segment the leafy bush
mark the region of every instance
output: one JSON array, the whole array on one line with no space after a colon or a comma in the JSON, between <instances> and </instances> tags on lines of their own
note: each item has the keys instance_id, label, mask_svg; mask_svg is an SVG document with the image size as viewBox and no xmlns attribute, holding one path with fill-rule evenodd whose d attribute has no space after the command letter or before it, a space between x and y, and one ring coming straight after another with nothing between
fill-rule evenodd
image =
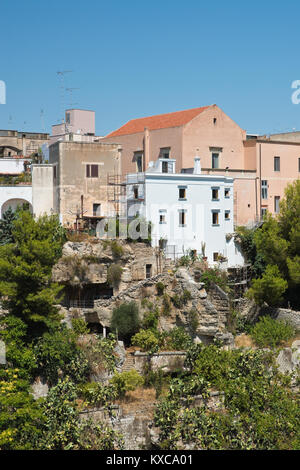
<instances>
[{"instance_id":1,"label":"leafy bush","mask_svg":"<svg viewBox=\"0 0 300 470\"><path fill-rule=\"evenodd\" d=\"M112 264L108 267L107 272L107 282L112 286L118 285L119 281L120 282L123 270L121 266L117 264Z\"/></svg>"},{"instance_id":2,"label":"leafy bush","mask_svg":"<svg viewBox=\"0 0 300 470\"><path fill-rule=\"evenodd\" d=\"M88 362L83 353L76 343L76 335L65 327L60 328L62 329L49 333L45 333L43 337L38 340L34 348L39 373L52 385L56 384L60 374L68 375L77 383L84 381L89 373Z\"/></svg>"},{"instance_id":3,"label":"leafy bush","mask_svg":"<svg viewBox=\"0 0 300 470\"><path fill-rule=\"evenodd\" d=\"M174 327L169 333L169 337L167 343L167 344L170 349L177 350L184 350L188 349L191 345L192 344L192 340L189 334L181 327Z\"/></svg>"},{"instance_id":4,"label":"leafy bush","mask_svg":"<svg viewBox=\"0 0 300 470\"><path fill-rule=\"evenodd\" d=\"M152 329L156 330L158 325L158 321L159 313L157 310L154 312L150 312L144 316L143 325L144 328L147 329Z\"/></svg>"},{"instance_id":5,"label":"leafy bush","mask_svg":"<svg viewBox=\"0 0 300 470\"><path fill-rule=\"evenodd\" d=\"M279 346L282 342L286 341L291 338L294 334L294 330L291 326L286 323L282 321L277 321L273 319L269 316L261 317L258 322L252 327L250 333L256 344L260 347L274 347Z\"/></svg>"},{"instance_id":6,"label":"leafy bush","mask_svg":"<svg viewBox=\"0 0 300 470\"><path fill-rule=\"evenodd\" d=\"M122 304L118 307L113 310L111 322L111 326L112 330L117 331L120 338L128 345L132 336L137 333L140 327L139 311L138 307L136 303L132 301L132 302Z\"/></svg>"},{"instance_id":7,"label":"leafy bush","mask_svg":"<svg viewBox=\"0 0 300 470\"><path fill-rule=\"evenodd\" d=\"M279 270L278 266L274 265L268 265L264 273L260 279L254 279L252 282L251 287L247 293L248 298L253 298L258 305L262 305L265 301L269 306L277 306L281 304L283 300L283 295L286 290L288 286L287 281L282 278Z\"/></svg>"},{"instance_id":8,"label":"leafy bush","mask_svg":"<svg viewBox=\"0 0 300 470\"><path fill-rule=\"evenodd\" d=\"M161 282L157 282L156 287L157 293L159 296L163 295L165 287L165 285Z\"/></svg>"},{"instance_id":9,"label":"leafy bush","mask_svg":"<svg viewBox=\"0 0 300 470\"><path fill-rule=\"evenodd\" d=\"M134 335L132 338L132 345L140 347L142 351L149 352L157 352L159 343L157 338L153 331L148 329L149 330L142 330Z\"/></svg>"},{"instance_id":10,"label":"leafy bush","mask_svg":"<svg viewBox=\"0 0 300 470\"><path fill-rule=\"evenodd\" d=\"M170 384L168 395L160 400L154 418L154 424L160 428L159 447L163 449L181 449L186 445L192 443L195 448L215 450L228 449L258 449L299 449L299 428L300 410L298 397L289 387L289 381L277 371L272 354L265 351L249 351L237 350L225 351L215 346L192 345L187 356L190 372L186 372L183 378L173 379ZM220 402L220 409L211 411L205 399L202 406L195 406L194 395L200 393L204 399L208 397L211 388L224 392L224 403Z\"/></svg>"},{"instance_id":11,"label":"leafy bush","mask_svg":"<svg viewBox=\"0 0 300 470\"><path fill-rule=\"evenodd\" d=\"M210 268L205 271L201 276L201 282L204 282L205 287L208 291L212 286L214 284L215 284L225 291L229 290L228 289L227 282L227 276L225 272L216 267L212 268Z\"/></svg>"},{"instance_id":12,"label":"leafy bush","mask_svg":"<svg viewBox=\"0 0 300 470\"><path fill-rule=\"evenodd\" d=\"M84 319L80 318L73 318L71 321L72 327L76 336L78 336L88 334L90 333L88 326Z\"/></svg>"},{"instance_id":13,"label":"leafy bush","mask_svg":"<svg viewBox=\"0 0 300 470\"><path fill-rule=\"evenodd\" d=\"M40 435L40 429L43 422L43 414L38 402L34 400L30 390L29 382L21 378L18 369L8 369L0 368L0 446L1 450L21 450L36 449L38 440Z\"/></svg>"},{"instance_id":14,"label":"leafy bush","mask_svg":"<svg viewBox=\"0 0 300 470\"><path fill-rule=\"evenodd\" d=\"M135 370L132 370L120 373L116 373L110 381L110 385L111 384L116 387L118 397L123 398L127 391L132 391L139 387L143 385L144 381L143 377Z\"/></svg>"}]
</instances>

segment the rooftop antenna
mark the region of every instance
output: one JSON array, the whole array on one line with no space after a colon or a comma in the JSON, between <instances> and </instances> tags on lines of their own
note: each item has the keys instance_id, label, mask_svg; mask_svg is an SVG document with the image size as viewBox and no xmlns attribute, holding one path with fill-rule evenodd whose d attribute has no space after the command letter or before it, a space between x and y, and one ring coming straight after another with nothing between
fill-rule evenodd
<instances>
[{"instance_id":1,"label":"rooftop antenna","mask_svg":"<svg viewBox=\"0 0 300 470\"><path fill-rule=\"evenodd\" d=\"M44 111L42 108L40 111L41 127L42 131L45 132L45 128L44 115Z\"/></svg>"},{"instance_id":2,"label":"rooftop antenna","mask_svg":"<svg viewBox=\"0 0 300 470\"><path fill-rule=\"evenodd\" d=\"M67 104L72 107L77 104L79 103L73 102L73 91L75 90L79 90L79 88L66 88L66 91L70 93L70 103Z\"/></svg>"},{"instance_id":3,"label":"rooftop antenna","mask_svg":"<svg viewBox=\"0 0 300 470\"><path fill-rule=\"evenodd\" d=\"M74 71L69 70L66 70L62 71L57 71L57 74L60 80L60 106L61 122L64 123L64 114L65 108L64 110L65 105L64 100L65 102L65 76L67 73L71 73Z\"/></svg>"}]
</instances>

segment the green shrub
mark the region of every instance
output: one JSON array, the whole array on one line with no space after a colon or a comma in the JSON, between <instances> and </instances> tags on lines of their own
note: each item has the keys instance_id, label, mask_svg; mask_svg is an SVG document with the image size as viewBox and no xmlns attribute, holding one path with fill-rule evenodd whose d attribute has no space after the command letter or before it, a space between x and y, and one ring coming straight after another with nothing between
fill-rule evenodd
<instances>
[{"instance_id":1,"label":"green shrub","mask_svg":"<svg viewBox=\"0 0 300 470\"><path fill-rule=\"evenodd\" d=\"M181 266L188 266L191 262L191 257L189 255L185 255L181 257L178 261L178 265Z\"/></svg>"},{"instance_id":2,"label":"green shrub","mask_svg":"<svg viewBox=\"0 0 300 470\"><path fill-rule=\"evenodd\" d=\"M124 397L127 391L133 391L138 387L142 386L144 382L143 378L135 369L128 371L120 373L116 373L110 381L110 384L114 386L116 389L118 397Z\"/></svg>"},{"instance_id":3,"label":"green shrub","mask_svg":"<svg viewBox=\"0 0 300 470\"><path fill-rule=\"evenodd\" d=\"M146 329L155 329L156 331L158 324L158 318L159 314L157 310L154 312L150 312L146 315L145 316L143 322L143 327Z\"/></svg>"},{"instance_id":4,"label":"green shrub","mask_svg":"<svg viewBox=\"0 0 300 470\"><path fill-rule=\"evenodd\" d=\"M185 289L183 292L182 299L183 306L184 305L190 300L191 300L192 296L189 290Z\"/></svg>"},{"instance_id":5,"label":"green shrub","mask_svg":"<svg viewBox=\"0 0 300 470\"><path fill-rule=\"evenodd\" d=\"M162 312L163 315L168 316L170 314L171 308L170 300L169 296L165 293L163 297L163 301Z\"/></svg>"},{"instance_id":6,"label":"green shrub","mask_svg":"<svg viewBox=\"0 0 300 470\"><path fill-rule=\"evenodd\" d=\"M192 344L192 340L189 334L181 327L174 327L169 333L169 337L167 343L167 345L170 349L175 350L185 350L189 348Z\"/></svg>"},{"instance_id":7,"label":"green shrub","mask_svg":"<svg viewBox=\"0 0 300 470\"><path fill-rule=\"evenodd\" d=\"M132 345L140 347L142 351L149 352L156 352L158 349L158 343L159 345L158 339L154 333L153 331L148 329L149 330L142 330L136 334L132 337Z\"/></svg>"},{"instance_id":8,"label":"green shrub","mask_svg":"<svg viewBox=\"0 0 300 470\"><path fill-rule=\"evenodd\" d=\"M286 290L288 286L287 281L282 278L279 270L278 266L274 265L268 265L264 273L260 279L253 279L251 287L247 294L248 297L254 299L257 304L261 305L265 302L270 306L276 306L280 305L283 300L283 295Z\"/></svg>"},{"instance_id":9,"label":"green shrub","mask_svg":"<svg viewBox=\"0 0 300 470\"><path fill-rule=\"evenodd\" d=\"M195 335L198 327L199 325L199 318L198 313L195 309L191 309L188 315L188 323L191 331L193 335Z\"/></svg>"},{"instance_id":10,"label":"green shrub","mask_svg":"<svg viewBox=\"0 0 300 470\"><path fill-rule=\"evenodd\" d=\"M118 264L112 264L108 267L107 272L107 282L112 286L118 285L121 279L122 274L123 270L122 267Z\"/></svg>"},{"instance_id":11,"label":"green shrub","mask_svg":"<svg viewBox=\"0 0 300 470\"><path fill-rule=\"evenodd\" d=\"M88 334L90 333L90 331L84 319L80 318L73 318L71 321L72 327L76 336L78 336Z\"/></svg>"},{"instance_id":12,"label":"green shrub","mask_svg":"<svg viewBox=\"0 0 300 470\"><path fill-rule=\"evenodd\" d=\"M163 295L165 287L165 285L161 282L157 282L156 287L157 293L159 296Z\"/></svg>"},{"instance_id":13,"label":"green shrub","mask_svg":"<svg viewBox=\"0 0 300 470\"><path fill-rule=\"evenodd\" d=\"M136 303L132 301L132 302L122 304L118 307L113 310L111 322L111 326L112 330L117 331L120 338L128 345L132 336L137 333L140 327L139 311L138 307Z\"/></svg>"},{"instance_id":14,"label":"green shrub","mask_svg":"<svg viewBox=\"0 0 300 470\"><path fill-rule=\"evenodd\" d=\"M207 289L208 290L215 284L225 291L229 290L228 289L227 282L227 276L225 272L220 270L220 269L216 267L214 268L210 268L204 272L201 276L201 282L204 282L206 290Z\"/></svg>"},{"instance_id":15,"label":"green shrub","mask_svg":"<svg viewBox=\"0 0 300 470\"><path fill-rule=\"evenodd\" d=\"M114 240L112 241L111 242L111 247L112 253L115 258L121 258L123 256L124 252L124 250L122 246L115 240Z\"/></svg>"},{"instance_id":16,"label":"green shrub","mask_svg":"<svg viewBox=\"0 0 300 470\"><path fill-rule=\"evenodd\" d=\"M268 316L260 318L258 322L251 329L250 333L256 344L260 347L274 347L279 346L282 342L286 341L291 338L294 334L294 330L291 326L286 323L282 321L277 321Z\"/></svg>"},{"instance_id":17,"label":"green shrub","mask_svg":"<svg viewBox=\"0 0 300 470\"><path fill-rule=\"evenodd\" d=\"M52 385L56 384L60 374L67 375L76 383L83 382L86 378L89 372L88 362L84 354L79 348L76 342L76 336L73 331L69 330L65 327L61 327L61 329L54 332L44 334L43 337L38 340L34 348L39 373Z\"/></svg>"},{"instance_id":18,"label":"green shrub","mask_svg":"<svg viewBox=\"0 0 300 470\"><path fill-rule=\"evenodd\" d=\"M175 307L177 308L181 308L183 306L182 297L177 294L176 294L172 297L172 301Z\"/></svg>"}]
</instances>

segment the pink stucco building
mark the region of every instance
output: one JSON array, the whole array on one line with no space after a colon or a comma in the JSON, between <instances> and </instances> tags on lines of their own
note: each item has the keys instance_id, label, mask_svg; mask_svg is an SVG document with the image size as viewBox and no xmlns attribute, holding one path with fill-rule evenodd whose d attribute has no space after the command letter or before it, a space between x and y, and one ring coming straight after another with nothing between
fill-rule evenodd
<instances>
[{"instance_id":1,"label":"pink stucco building","mask_svg":"<svg viewBox=\"0 0 300 470\"><path fill-rule=\"evenodd\" d=\"M234 178L234 221L236 225L243 225L252 224L261 218L266 209L273 213L277 211L280 198L284 196L284 188L290 182L299 177L300 161L300 140L299 133L284 134L281 141L280 135L267 137L247 136L246 131L242 129L216 105L209 106L131 120L120 128L104 137L102 141L120 144L122 148L122 174L144 171L148 166L150 161L155 161L160 157L176 159L176 171L189 172L192 167L195 155L201 156L202 173L227 175Z\"/></svg>"}]
</instances>

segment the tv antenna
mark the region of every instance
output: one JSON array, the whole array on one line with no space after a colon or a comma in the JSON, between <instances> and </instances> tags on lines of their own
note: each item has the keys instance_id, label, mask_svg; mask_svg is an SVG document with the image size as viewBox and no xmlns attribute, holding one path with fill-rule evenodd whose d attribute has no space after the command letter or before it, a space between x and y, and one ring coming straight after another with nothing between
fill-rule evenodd
<instances>
[{"instance_id":1,"label":"tv antenna","mask_svg":"<svg viewBox=\"0 0 300 470\"><path fill-rule=\"evenodd\" d=\"M64 110L65 104L65 76L67 73L71 73L74 71L69 70L65 70L63 71L57 71L57 74L59 78L60 82L60 106L61 122L64 123L64 114L65 108Z\"/></svg>"},{"instance_id":2,"label":"tv antenna","mask_svg":"<svg viewBox=\"0 0 300 470\"><path fill-rule=\"evenodd\" d=\"M44 113L44 109L41 109L40 111L41 127L43 132L45 132L45 128Z\"/></svg>"},{"instance_id":3,"label":"tv antenna","mask_svg":"<svg viewBox=\"0 0 300 470\"><path fill-rule=\"evenodd\" d=\"M76 102L73 102L73 91L75 90L79 90L79 88L66 88L66 91L70 93L70 103L67 104L72 107L73 106L79 103Z\"/></svg>"}]
</instances>

